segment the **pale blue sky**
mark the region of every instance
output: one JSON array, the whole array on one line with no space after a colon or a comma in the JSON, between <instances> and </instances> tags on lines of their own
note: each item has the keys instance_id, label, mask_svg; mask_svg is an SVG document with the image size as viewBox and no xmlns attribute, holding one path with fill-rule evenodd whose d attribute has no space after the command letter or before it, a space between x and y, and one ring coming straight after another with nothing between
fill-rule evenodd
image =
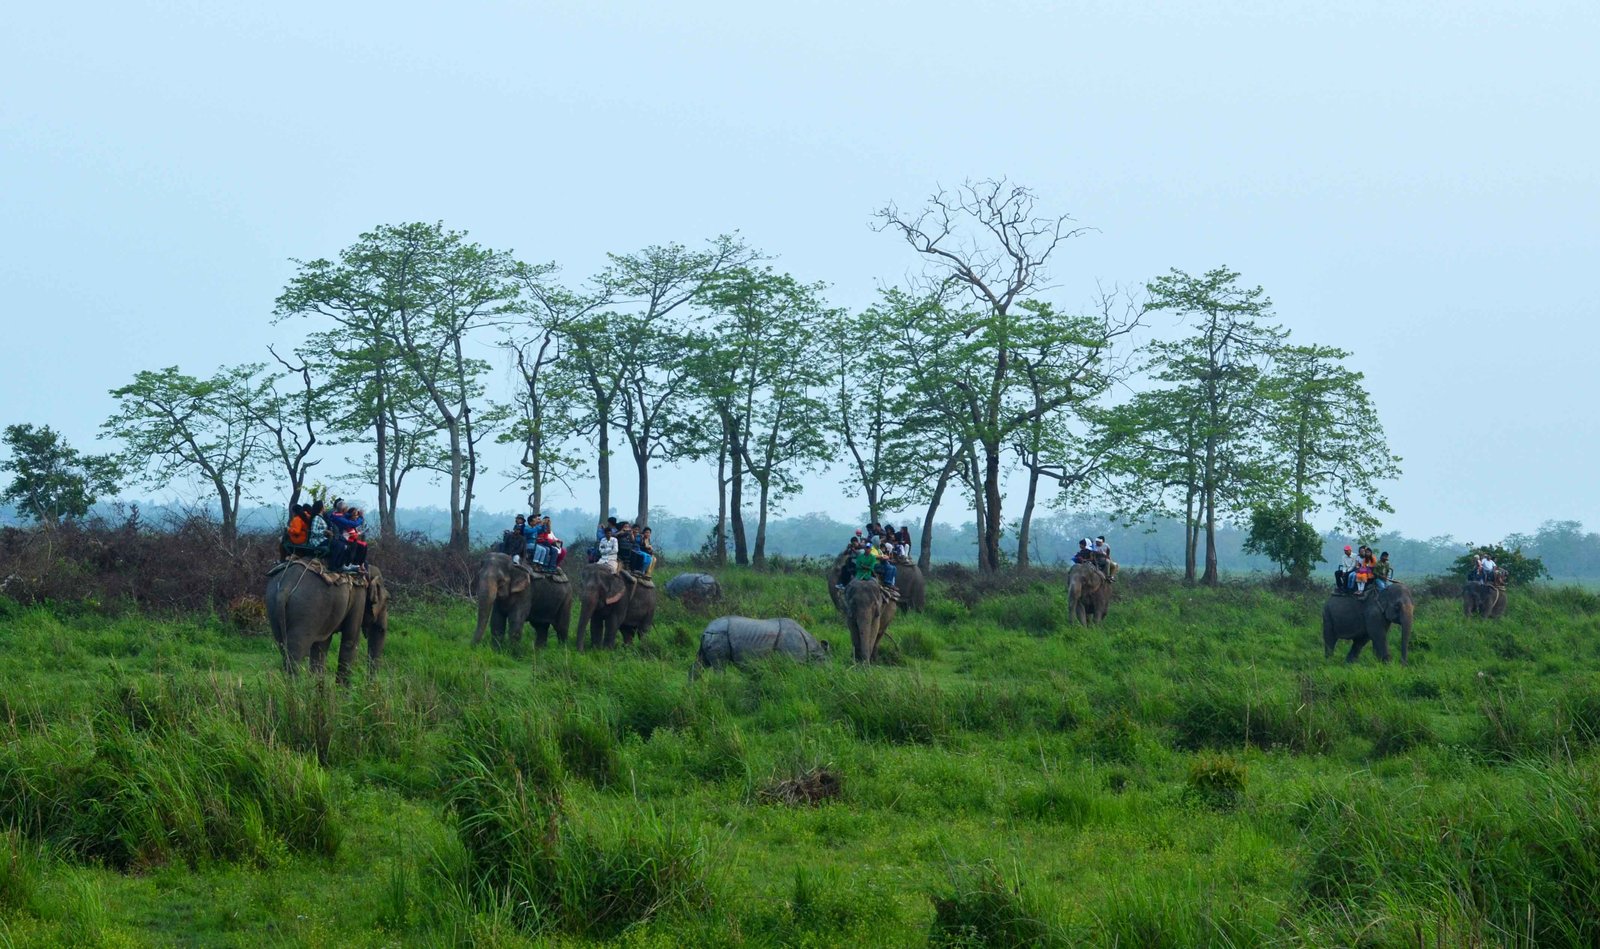
<instances>
[{"instance_id":1,"label":"pale blue sky","mask_svg":"<svg viewBox=\"0 0 1600 949\"><path fill-rule=\"evenodd\" d=\"M11 353L0 376L0 422L48 422L85 447L113 406L106 392L139 370L177 363L194 374L264 355L265 344L290 335L267 318L295 258L330 255L376 223L440 219L484 243L564 265L575 279L600 265L604 253L738 229L800 278L830 282L835 303L858 307L917 263L868 220L886 200L914 205L938 183L1005 174L1097 230L1066 247L1055 270L1059 303L1082 304L1098 282L1138 283L1173 266L1197 272L1225 263L1266 288L1297 338L1346 345L1369 380L1407 477L1390 488L1398 530L1482 540L1568 516L1600 528L1594 482L1599 222L1600 4L1587 3L1079 3L547 4L59 3L9 7L0 30L0 309ZM656 494L688 513L714 504L704 472L662 475ZM850 514L862 506L820 477L791 510ZM511 490L483 505L512 507Z\"/></svg>"}]
</instances>

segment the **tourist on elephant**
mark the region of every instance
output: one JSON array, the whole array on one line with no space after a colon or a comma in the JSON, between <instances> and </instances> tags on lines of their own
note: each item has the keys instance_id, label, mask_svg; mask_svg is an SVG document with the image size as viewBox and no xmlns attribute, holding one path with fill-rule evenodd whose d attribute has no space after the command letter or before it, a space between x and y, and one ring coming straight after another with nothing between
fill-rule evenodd
<instances>
[{"instance_id":1,"label":"tourist on elephant","mask_svg":"<svg viewBox=\"0 0 1600 949\"><path fill-rule=\"evenodd\" d=\"M286 560L291 552L303 552L311 546L311 533L315 518L322 514L323 506L321 500L314 500L311 505L292 504L291 515L285 533L285 543L281 552Z\"/></svg>"},{"instance_id":2,"label":"tourist on elephant","mask_svg":"<svg viewBox=\"0 0 1600 949\"><path fill-rule=\"evenodd\" d=\"M615 534L617 532L619 525L616 517L613 516L602 519L599 523L596 532L596 541L604 539L606 531L609 529Z\"/></svg>"},{"instance_id":3,"label":"tourist on elephant","mask_svg":"<svg viewBox=\"0 0 1600 949\"><path fill-rule=\"evenodd\" d=\"M596 565L607 572L616 573L618 568L619 544L612 527L604 524L601 528L601 537L596 545L597 556Z\"/></svg>"},{"instance_id":4,"label":"tourist on elephant","mask_svg":"<svg viewBox=\"0 0 1600 949\"><path fill-rule=\"evenodd\" d=\"M655 562L652 529L646 526L640 533L639 542L640 551L645 558L645 577L653 576Z\"/></svg>"},{"instance_id":5,"label":"tourist on elephant","mask_svg":"<svg viewBox=\"0 0 1600 949\"><path fill-rule=\"evenodd\" d=\"M1482 582L1491 583L1495 582L1497 565L1490 554L1486 551L1481 557L1480 568Z\"/></svg>"},{"instance_id":6,"label":"tourist on elephant","mask_svg":"<svg viewBox=\"0 0 1600 949\"><path fill-rule=\"evenodd\" d=\"M353 559L353 541L358 540L364 522L358 509L349 508L342 499L334 499L332 510L324 511L323 518L330 531L329 565L336 570L343 572L359 572L359 567Z\"/></svg>"},{"instance_id":7,"label":"tourist on elephant","mask_svg":"<svg viewBox=\"0 0 1600 949\"><path fill-rule=\"evenodd\" d=\"M526 521L523 515L516 514L513 527L502 533L501 552L511 556L514 563L520 563L525 550L526 542Z\"/></svg>"},{"instance_id":8,"label":"tourist on elephant","mask_svg":"<svg viewBox=\"0 0 1600 949\"><path fill-rule=\"evenodd\" d=\"M1109 581L1114 582L1118 571L1118 565L1112 558L1111 549L1104 535L1100 535L1096 538L1093 548L1103 562L1102 569Z\"/></svg>"},{"instance_id":9,"label":"tourist on elephant","mask_svg":"<svg viewBox=\"0 0 1600 949\"><path fill-rule=\"evenodd\" d=\"M849 562L854 570L854 579L872 579L878 567L879 559L873 547L864 545Z\"/></svg>"},{"instance_id":10,"label":"tourist on elephant","mask_svg":"<svg viewBox=\"0 0 1600 949\"><path fill-rule=\"evenodd\" d=\"M616 538L618 545L618 557L619 563L623 569L636 572L642 570L642 555L638 545L638 539L633 523L628 521L619 522Z\"/></svg>"},{"instance_id":11,"label":"tourist on elephant","mask_svg":"<svg viewBox=\"0 0 1600 949\"><path fill-rule=\"evenodd\" d=\"M1385 589L1392 580L1393 574L1393 567L1389 557L1389 553L1385 550L1372 567L1374 579L1380 590Z\"/></svg>"},{"instance_id":12,"label":"tourist on elephant","mask_svg":"<svg viewBox=\"0 0 1600 949\"><path fill-rule=\"evenodd\" d=\"M901 547L905 548L908 554L911 546L911 536L908 528L903 524L898 531L897 541Z\"/></svg>"},{"instance_id":13,"label":"tourist on elephant","mask_svg":"<svg viewBox=\"0 0 1600 949\"><path fill-rule=\"evenodd\" d=\"M886 538L890 535L886 533L875 553L881 569L884 585L890 589L896 588L897 574L897 566L895 562L894 543Z\"/></svg>"},{"instance_id":14,"label":"tourist on elephant","mask_svg":"<svg viewBox=\"0 0 1600 949\"><path fill-rule=\"evenodd\" d=\"M1344 549L1344 555L1336 570L1336 579L1343 588L1354 589L1356 567L1360 564L1352 554L1352 547L1348 544Z\"/></svg>"},{"instance_id":15,"label":"tourist on elephant","mask_svg":"<svg viewBox=\"0 0 1600 949\"><path fill-rule=\"evenodd\" d=\"M566 552L563 544L553 531L550 516L544 515L534 526L536 548L541 555L538 561L548 570L553 571L560 568Z\"/></svg>"},{"instance_id":16,"label":"tourist on elephant","mask_svg":"<svg viewBox=\"0 0 1600 949\"><path fill-rule=\"evenodd\" d=\"M1072 559L1072 564L1092 563L1095 555L1090 547L1090 541L1086 538L1079 541L1079 547Z\"/></svg>"}]
</instances>

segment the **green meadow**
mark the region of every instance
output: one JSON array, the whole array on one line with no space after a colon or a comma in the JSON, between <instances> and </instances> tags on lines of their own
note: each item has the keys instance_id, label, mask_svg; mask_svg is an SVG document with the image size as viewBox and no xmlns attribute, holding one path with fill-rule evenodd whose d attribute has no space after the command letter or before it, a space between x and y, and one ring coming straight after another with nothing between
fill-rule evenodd
<instances>
[{"instance_id":1,"label":"green meadow","mask_svg":"<svg viewBox=\"0 0 1600 949\"><path fill-rule=\"evenodd\" d=\"M1126 574L1105 626L1069 626L1061 575L935 579L927 613L898 618L882 664L857 669L818 572L726 572L724 602L699 612L665 600L650 640L612 653L471 649L472 604L403 598L395 607L384 668L344 689L308 677L286 682L266 629L213 617L164 618L0 604L0 946L980 946L1597 946L1600 928L1600 596L1567 586L1517 591L1504 621L1464 620L1458 600L1420 596L1411 666L1322 657L1320 597L1243 584L1188 589L1162 576ZM834 646L834 661L806 666L781 661L687 678L702 627L723 613L793 617Z\"/></svg>"}]
</instances>

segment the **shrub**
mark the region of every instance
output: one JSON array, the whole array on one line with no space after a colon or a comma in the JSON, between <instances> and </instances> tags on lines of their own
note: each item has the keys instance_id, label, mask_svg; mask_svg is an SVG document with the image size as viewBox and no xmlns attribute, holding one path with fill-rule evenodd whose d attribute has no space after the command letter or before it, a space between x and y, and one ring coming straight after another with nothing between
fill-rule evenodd
<instances>
[{"instance_id":1,"label":"shrub","mask_svg":"<svg viewBox=\"0 0 1600 949\"><path fill-rule=\"evenodd\" d=\"M601 722L574 710L568 710L557 723L555 737L563 761L571 772L602 788L615 783L621 770L620 755L617 741L611 729Z\"/></svg>"},{"instance_id":2,"label":"shrub","mask_svg":"<svg viewBox=\"0 0 1600 949\"><path fill-rule=\"evenodd\" d=\"M1244 765L1235 758L1224 754L1202 754L1191 764L1184 792L1185 799L1211 809L1225 812L1234 810L1245 800L1246 770Z\"/></svg>"},{"instance_id":3,"label":"shrub","mask_svg":"<svg viewBox=\"0 0 1600 949\"><path fill-rule=\"evenodd\" d=\"M196 728L137 731L106 715L82 731L60 728L0 747L0 825L10 826L79 860L98 861L122 870L180 862L193 865L211 861L275 864L286 851L331 855L341 839L334 795L327 772L301 757L254 742L235 722L213 721Z\"/></svg>"},{"instance_id":4,"label":"shrub","mask_svg":"<svg viewBox=\"0 0 1600 949\"><path fill-rule=\"evenodd\" d=\"M1046 920L1038 902L1025 892L1020 878L1007 879L991 860L974 865L958 865L951 868L947 888L931 894L935 914L929 937L930 946L1038 947L1061 944L1061 934Z\"/></svg>"}]
</instances>

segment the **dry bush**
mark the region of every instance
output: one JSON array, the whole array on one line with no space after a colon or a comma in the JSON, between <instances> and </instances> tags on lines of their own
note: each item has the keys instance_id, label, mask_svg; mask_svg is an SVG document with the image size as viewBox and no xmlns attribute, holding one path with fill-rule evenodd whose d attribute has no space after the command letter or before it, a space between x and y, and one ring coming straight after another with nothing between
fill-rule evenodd
<instances>
[{"instance_id":1,"label":"dry bush","mask_svg":"<svg viewBox=\"0 0 1600 949\"><path fill-rule=\"evenodd\" d=\"M127 606L154 612L212 612L248 626L261 618L244 605L264 591L267 570L279 559L277 534L241 533L230 545L223 542L218 521L204 512L189 512L149 526L134 507L114 519L93 519L52 529L0 528L0 596L22 603L46 603L106 610ZM461 555L413 533L390 543L372 540L369 561L381 568L396 598L467 595L479 552Z\"/></svg>"},{"instance_id":2,"label":"dry bush","mask_svg":"<svg viewBox=\"0 0 1600 949\"><path fill-rule=\"evenodd\" d=\"M759 798L762 802L792 805L814 805L840 797L842 790L842 778L836 771L823 767L811 768L791 778L776 781L759 791Z\"/></svg>"}]
</instances>

